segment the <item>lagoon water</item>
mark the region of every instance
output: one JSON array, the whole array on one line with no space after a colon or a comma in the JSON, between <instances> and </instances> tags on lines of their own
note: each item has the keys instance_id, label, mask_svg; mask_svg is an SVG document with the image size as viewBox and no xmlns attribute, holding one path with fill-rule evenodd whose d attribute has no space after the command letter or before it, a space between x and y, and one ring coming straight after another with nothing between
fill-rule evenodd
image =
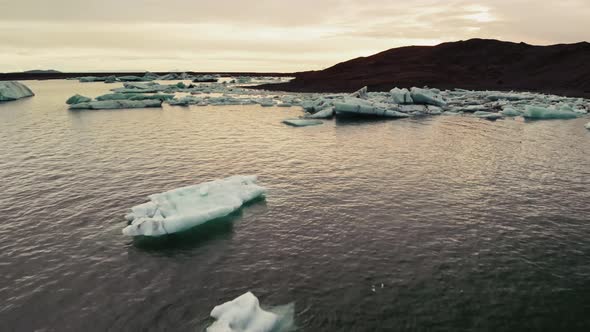
<instances>
[{"instance_id":1,"label":"lagoon water","mask_svg":"<svg viewBox=\"0 0 590 332\"><path fill-rule=\"evenodd\" d=\"M286 127L280 120L300 115L302 110L253 106L202 107L72 112L63 102L75 93L96 97L114 86L98 83L81 84L75 81L25 82L36 93L36 97L0 105L0 319L2 331L201 331L210 324L209 313L214 306L252 290L266 307L294 302L298 331L589 331L590 323L590 131L583 128L588 119L525 122L520 119L491 122L469 117L433 117L392 121L328 121L320 126L301 128ZM249 205L239 213L201 229L152 241L134 241L121 235L127 209L146 200L146 195L237 174L256 174L269 191L266 200Z\"/></svg>"}]
</instances>

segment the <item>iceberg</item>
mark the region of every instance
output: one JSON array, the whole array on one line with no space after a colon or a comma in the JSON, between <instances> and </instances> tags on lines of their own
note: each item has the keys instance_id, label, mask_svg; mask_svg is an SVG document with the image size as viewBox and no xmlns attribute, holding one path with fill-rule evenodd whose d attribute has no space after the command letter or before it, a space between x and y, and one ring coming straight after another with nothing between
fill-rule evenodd
<instances>
[{"instance_id":1,"label":"iceberg","mask_svg":"<svg viewBox=\"0 0 590 332\"><path fill-rule=\"evenodd\" d=\"M69 105L82 103L89 102L93 99L77 94L68 99L65 103Z\"/></svg>"},{"instance_id":2,"label":"iceberg","mask_svg":"<svg viewBox=\"0 0 590 332\"><path fill-rule=\"evenodd\" d=\"M163 101L173 99L175 95L169 94L156 94L150 95L142 94L120 93L114 93L112 94L107 94L99 96L95 98L97 101L118 100L159 100Z\"/></svg>"},{"instance_id":3,"label":"iceberg","mask_svg":"<svg viewBox=\"0 0 590 332\"><path fill-rule=\"evenodd\" d=\"M70 109L75 110L81 110L85 109L92 110L123 109L142 108L152 108L161 107L162 101L158 100L107 100L103 101L97 101L85 102L77 104L70 105Z\"/></svg>"},{"instance_id":4,"label":"iceberg","mask_svg":"<svg viewBox=\"0 0 590 332\"><path fill-rule=\"evenodd\" d=\"M213 309L210 315L216 320L211 326L207 328L207 332L283 332L293 329L293 322L294 310L292 305L285 310L276 312L265 311L260 306L258 298L250 292L248 292L233 300L217 306Z\"/></svg>"},{"instance_id":5,"label":"iceberg","mask_svg":"<svg viewBox=\"0 0 590 332\"><path fill-rule=\"evenodd\" d=\"M525 107L525 111L523 115L525 118L534 119L570 119L577 118L578 114L574 112L560 110L553 108L548 108L537 106L528 105Z\"/></svg>"},{"instance_id":6,"label":"iceberg","mask_svg":"<svg viewBox=\"0 0 590 332\"><path fill-rule=\"evenodd\" d=\"M334 110L337 115L370 116L374 116L396 118L402 118L409 117L408 114L400 112L395 106L383 104L379 104L356 98L347 98L342 102L336 102L334 105Z\"/></svg>"},{"instance_id":7,"label":"iceberg","mask_svg":"<svg viewBox=\"0 0 590 332\"><path fill-rule=\"evenodd\" d=\"M390 91L390 93L392 97L394 103L399 104L413 104L414 102L411 95L410 91L407 89L400 89L396 87Z\"/></svg>"},{"instance_id":8,"label":"iceberg","mask_svg":"<svg viewBox=\"0 0 590 332\"><path fill-rule=\"evenodd\" d=\"M78 79L80 83L84 83L99 82L103 82L107 79L104 77L86 76L84 77L79 77Z\"/></svg>"},{"instance_id":9,"label":"iceberg","mask_svg":"<svg viewBox=\"0 0 590 332\"><path fill-rule=\"evenodd\" d=\"M34 93L25 85L19 82L11 81L6 81L4 82L0 82L0 102L5 101L12 101L17 100L22 98L34 96Z\"/></svg>"},{"instance_id":10,"label":"iceberg","mask_svg":"<svg viewBox=\"0 0 590 332\"><path fill-rule=\"evenodd\" d=\"M256 184L257 176L234 176L228 178L176 189L166 192L149 196L150 201L131 208L131 212L125 217L129 222L128 226L123 229L123 234L129 236L146 236L155 237L184 231L212 220L226 216L239 209L243 204L265 195L266 189Z\"/></svg>"},{"instance_id":11,"label":"iceberg","mask_svg":"<svg viewBox=\"0 0 590 332\"><path fill-rule=\"evenodd\" d=\"M287 119L282 121L285 124L296 127L301 127L319 125L323 124L323 122L319 120L297 119Z\"/></svg>"},{"instance_id":12,"label":"iceberg","mask_svg":"<svg viewBox=\"0 0 590 332\"><path fill-rule=\"evenodd\" d=\"M430 90L413 87L411 90L411 97L414 103L419 104L424 104L442 107L447 104L440 95L436 91L438 90Z\"/></svg>"},{"instance_id":13,"label":"iceberg","mask_svg":"<svg viewBox=\"0 0 590 332\"><path fill-rule=\"evenodd\" d=\"M154 79L150 77L142 77L130 75L128 76L122 76L118 77L118 80L122 82L140 82L151 81Z\"/></svg>"},{"instance_id":14,"label":"iceberg","mask_svg":"<svg viewBox=\"0 0 590 332\"><path fill-rule=\"evenodd\" d=\"M585 126L586 129L590 130L590 122L588 122Z\"/></svg>"}]
</instances>

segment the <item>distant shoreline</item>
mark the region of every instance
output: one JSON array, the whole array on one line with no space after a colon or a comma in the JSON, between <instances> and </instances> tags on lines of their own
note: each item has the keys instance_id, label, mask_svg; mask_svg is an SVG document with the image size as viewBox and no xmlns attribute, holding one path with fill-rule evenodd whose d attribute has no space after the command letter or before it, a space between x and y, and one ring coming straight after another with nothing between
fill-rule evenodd
<instances>
[{"instance_id":1,"label":"distant shoreline","mask_svg":"<svg viewBox=\"0 0 590 332\"><path fill-rule=\"evenodd\" d=\"M143 76L147 73L145 72L75 72L65 73L61 72L57 73L29 73L25 72L5 73L0 73L0 81L12 81L16 80L20 81L29 80L54 80L74 78L89 76L101 77L116 76ZM293 73L276 73L254 72L187 72L149 72L161 76L168 74L177 74L186 73L190 75L219 75L223 77L236 76L267 77L282 77L293 76Z\"/></svg>"}]
</instances>

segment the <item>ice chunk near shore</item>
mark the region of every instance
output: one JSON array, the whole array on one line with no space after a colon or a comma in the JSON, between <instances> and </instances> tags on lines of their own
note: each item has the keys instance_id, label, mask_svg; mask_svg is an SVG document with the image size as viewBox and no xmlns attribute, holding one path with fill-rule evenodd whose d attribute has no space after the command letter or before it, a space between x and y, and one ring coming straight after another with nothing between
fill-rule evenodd
<instances>
[{"instance_id":1,"label":"ice chunk near shore","mask_svg":"<svg viewBox=\"0 0 590 332\"><path fill-rule=\"evenodd\" d=\"M233 300L217 306L212 311L210 315L217 320L211 326L207 328L207 332L282 332L287 331L293 328L293 323L294 309L292 305L285 306L285 309L281 310L266 311L261 308L258 298L250 292L248 292Z\"/></svg>"},{"instance_id":2,"label":"ice chunk near shore","mask_svg":"<svg viewBox=\"0 0 590 332\"><path fill-rule=\"evenodd\" d=\"M512 107L505 107L501 112L502 115L509 117L516 117L521 115L523 114Z\"/></svg>"},{"instance_id":3,"label":"ice chunk near shore","mask_svg":"<svg viewBox=\"0 0 590 332\"><path fill-rule=\"evenodd\" d=\"M412 98L411 94L409 90L404 88L400 89L396 87L390 91L390 93L392 97L394 103L401 104L413 104L414 102Z\"/></svg>"},{"instance_id":4,"label":"ice chunk near shore","mask_svg":"<svg viewBox=\"0 0 590 332\"><path fill-rule=\"evenodd\" d=\"M343 102L336 102L334 105L334 110L337 115L348 115L374 116L396 118L402 118L409 117L408 114L400 112L398 108L392 105L379 104L356 98L345 98Z\"/></svg>"},{"instance_id":5,"label":"ice chunk near shore","mask_svg":"<svg viewBox=\"0 0 590 332\"><path fill-rule=\"evenodd\" d=\"M77 94L68 99L65 103L69 105L76 104L87 102L89 102L93 99Z\"/></svg>"},{"instance_id":6,"label":"ice chunk near shore","mask_svg":"<svg viewBox=\"0 0 590 332\"><path fill-rule=\"evenodd\" d=\"M131 222L123 230L123 234L129 236L148 236L155 237L184 231L212 220L226 216L237 210L244 204L257 198L264 196L266 189L256 184L257 176L235 176L224 179L216 180L196 185L176 189L166 192L149 196L150 201L131 208L132 212L125 217Z\"/></svg>"},{"instance_id":7,"label":"ice chunk near shore","mask_svg":"<svg viewBox=\"0 0 590 332\"><path fill-rule=\"evenodd\" d=\"M160 100L107 100L103 101L93 101L70 105L70 109L75 110L82 110L84 109L93 110L124 109L141 108L152 108L161 107L162 101Z\"/></svg>"},{"instance_id":8,"label":"ice chunk near shore","mask_svg":"<svg viewBox=\"0 0 590 332\"><path fill-rule=\"evenodd\" d=\"M359 90L349 95L353 98L368 99L368 97L369 99L367 91L368 91L367 85Z\"/></svg>"},{"instance_id":9,"label":"ice chunk near shore","mask_svg":"<svg viewBox=\"0 0 590 332\"><path fill-rule=\"evenodd\" d=\"M585 126L586 129L590 130L590 122L588 122Z\"/></svg>"},{"instance_id":10,"label":"ice chunk near shore","mask_svg":"<svg viewBox=\"0 0 590 332\"><path fill-rule=\"evenodd\" d=\"M17 100L22 98L34 96L34 93L25 85L19 82L13 81L7 81L3 82L0 82L0 102L5 101L12 101Z\"/></svg>"},{"instance_id":11,"label":"ice chunk near shore","mask_svg":"<svg viewBox=\"0 0 590 332\"><path fill-rule=\"evenodd\" d=\"M548 108L537 106L528 105L525 107L525 111L523 115L525 118L534 119L570 119L577 118L578 115L574 112L560 110L553 108Z\"/></svg>"},{"instance_id":12,"label":"ice chunk near shore","mask_svg":"<svg viewBox=\"0 0 590 332\"><path fill-rule=\"evenodd\" d=\"M314 126L323 124L323 122L319 120L309 119L288 119L281 121L285 124L296 127Z\"/></svg>"},{"instance_id":13,"label":"ice chunk near shore","mask_svg":"<svg viewBox=\"0 0 590 332\"><path fill-rule=\"evenodd\" d=\"M310 119L325 119L332 118L334 115L334 107L330 106L313 114L307 114L303 117Z\"/></svg>"},{"instance_id":14,"label":"ice chunk near shore","mask_svg":"<svg viewBox=\"0 0 590 332\"><path fill-rule=\"evenodd\" d=\"M424 89L413 87L411 90L411 96L414 103L419 104L424 104L437 106L442 107L447 104L441 96L435 91Z\"/></svg>"}]
</instances>

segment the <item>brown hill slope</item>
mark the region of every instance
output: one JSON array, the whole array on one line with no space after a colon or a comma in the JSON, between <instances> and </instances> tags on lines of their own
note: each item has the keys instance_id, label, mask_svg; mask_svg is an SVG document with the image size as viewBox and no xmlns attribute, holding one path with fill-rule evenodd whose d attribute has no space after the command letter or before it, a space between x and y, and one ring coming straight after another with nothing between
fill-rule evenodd
<instances>
[{"instance_id":1,"label":"brown hill slope","mask_svg":"<svg viewBox=\"0 0 590 332\"><path fill-rule=\"evenodd\" d=\"M305 92L349 92L366 85L373 91L385 91L395 87L428 86L442 88L488 89L503 90L527 90L569 95L590 97L590 43L563 44L548 46L534 46L523 43L513 43L494 40L473 39L465 41L446 43L435 46L414 46L391 49L368 57L357 58L320 71L295 73L296 79L289 83L260 86L266 89Z\"/></svg>"}]
</instances>

